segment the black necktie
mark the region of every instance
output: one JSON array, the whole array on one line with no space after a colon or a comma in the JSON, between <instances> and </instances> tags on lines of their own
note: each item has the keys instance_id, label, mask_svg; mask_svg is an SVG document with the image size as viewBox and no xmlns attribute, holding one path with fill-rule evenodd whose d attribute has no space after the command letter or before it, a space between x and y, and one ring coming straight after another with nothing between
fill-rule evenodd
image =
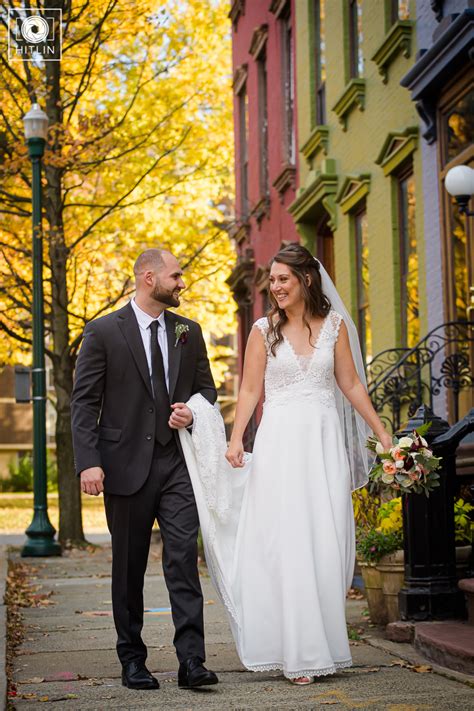
<instances>
[{"instance_id":1,"label":"black necktie","mask_svg":"<svg viewBox=\"0 0 474 711\"><path fill-rule=\"evenodd\" d=\"M151 339L152 382L156 409L156 418L155 439L163 446L167 444L171 438L172 432L168 424L171 411L168 391L166 385L162 353L158 341L158 331L159 323L157 319L150 323Z\"/></svg>"}]
</instances>

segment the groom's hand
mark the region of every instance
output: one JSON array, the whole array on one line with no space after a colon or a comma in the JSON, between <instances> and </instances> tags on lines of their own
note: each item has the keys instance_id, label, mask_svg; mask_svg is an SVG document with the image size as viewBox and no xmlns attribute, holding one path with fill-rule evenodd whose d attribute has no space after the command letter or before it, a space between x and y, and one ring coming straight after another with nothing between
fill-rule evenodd
<instances>
[{"instance_id":1,"label":"groom's hand","mask_svg":"<svg viewBox=\"0 0 474 711\"><path fill-rule=\"evenodd\" d=\"M184 403L175 403L171 405L172 413L169 420L169 427L175 429L179 429L188 427L192 424L193 420L193 416L191 411L188 406Z\"/></svg>"},{"instance_id":2,"label":"groom's hand","mask_svg":"<svg viewBox=\"0 0 474 711\"><path fill-rule=\"evenodd\" d=\"M81 485L81 491L87 494L97 496L104 490L103 482L104 478L104 470L100 467L92 467L82 471L80 475Z\"/></svg>"}]
</instances>

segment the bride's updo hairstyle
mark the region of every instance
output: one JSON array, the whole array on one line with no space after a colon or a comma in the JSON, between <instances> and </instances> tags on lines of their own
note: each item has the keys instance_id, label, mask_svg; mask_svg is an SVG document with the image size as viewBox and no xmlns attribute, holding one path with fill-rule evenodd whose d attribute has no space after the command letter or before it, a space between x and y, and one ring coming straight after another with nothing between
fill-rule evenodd
<instances>
[{"instance_id":1,"label":"bride's updo hairstyle","mask_svg":"<svg viewBox=\"0 0 474 711\"><path fill-rule=\"evenodd\" d=\"M279 251L271 261L270 266L275 262L286 265L299 280L305 307L303 315L303 321L309 332L309 340L311 344L311 335L310 320L315 317L325 318L331 309L331 303L322 290L321 278L319 268L319 263L305 247L297 243L292 243ZM288 320L285 310L280 308L276 299L270 291L269 296L271 308L267 314L269 325L269 340L271 353L275 356L277 347L283 342L282 327Z\"/></svg>"}]
</instances>

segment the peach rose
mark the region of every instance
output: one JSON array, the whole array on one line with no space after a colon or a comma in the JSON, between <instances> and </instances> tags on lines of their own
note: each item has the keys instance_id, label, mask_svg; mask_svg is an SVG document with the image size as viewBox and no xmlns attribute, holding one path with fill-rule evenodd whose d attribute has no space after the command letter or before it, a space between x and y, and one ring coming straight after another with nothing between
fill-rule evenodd
<instances>
[{"instance_id":1,"label":"peach rose","mask_svg":"<svg viewBox=\"0 0 474 711\"><path fill-rule=\"evenodd\" d=\"M390 452L391 456L396 460L403 460L405 456L405 454L399 447L395 447L390 450Z\"/></svg>"},{"instance_id":2,"label":"peach rose","mask_svg":"<svg viewBox=\"0 0 474 711\"><path fill-rule=\"evenodd\" d=\"M383 463L383 471L387 474L395 475L393 474L395 474L397 470L396 465L392 462L386 459Z\"/></svg>"}]
</instances>

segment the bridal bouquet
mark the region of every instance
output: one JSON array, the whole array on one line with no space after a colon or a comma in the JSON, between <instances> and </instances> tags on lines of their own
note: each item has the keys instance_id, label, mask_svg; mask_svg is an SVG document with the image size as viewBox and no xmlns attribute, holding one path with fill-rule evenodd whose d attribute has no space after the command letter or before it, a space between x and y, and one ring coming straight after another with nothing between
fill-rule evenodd
<instances>
[{"instance_id":1,"label":"bridal bouquet","mask_svg":"<svg viewBox=\"0 0 474 711\"><path fill-rule=\"evenodd\" d=\"M374 437L369 437L366 445L369 450L376 453L378 457L374 466L368 475L372 484L384 484L389 488L399 493L424 493L428 497L431 490L439 486L439 475L437 471L440 465L441 458L435 456L423 436L428 430L432 423L427 423L408 435L399 438L393 437L393 446L385 452L380 442Z\"/></svg>"}]
</instances>

